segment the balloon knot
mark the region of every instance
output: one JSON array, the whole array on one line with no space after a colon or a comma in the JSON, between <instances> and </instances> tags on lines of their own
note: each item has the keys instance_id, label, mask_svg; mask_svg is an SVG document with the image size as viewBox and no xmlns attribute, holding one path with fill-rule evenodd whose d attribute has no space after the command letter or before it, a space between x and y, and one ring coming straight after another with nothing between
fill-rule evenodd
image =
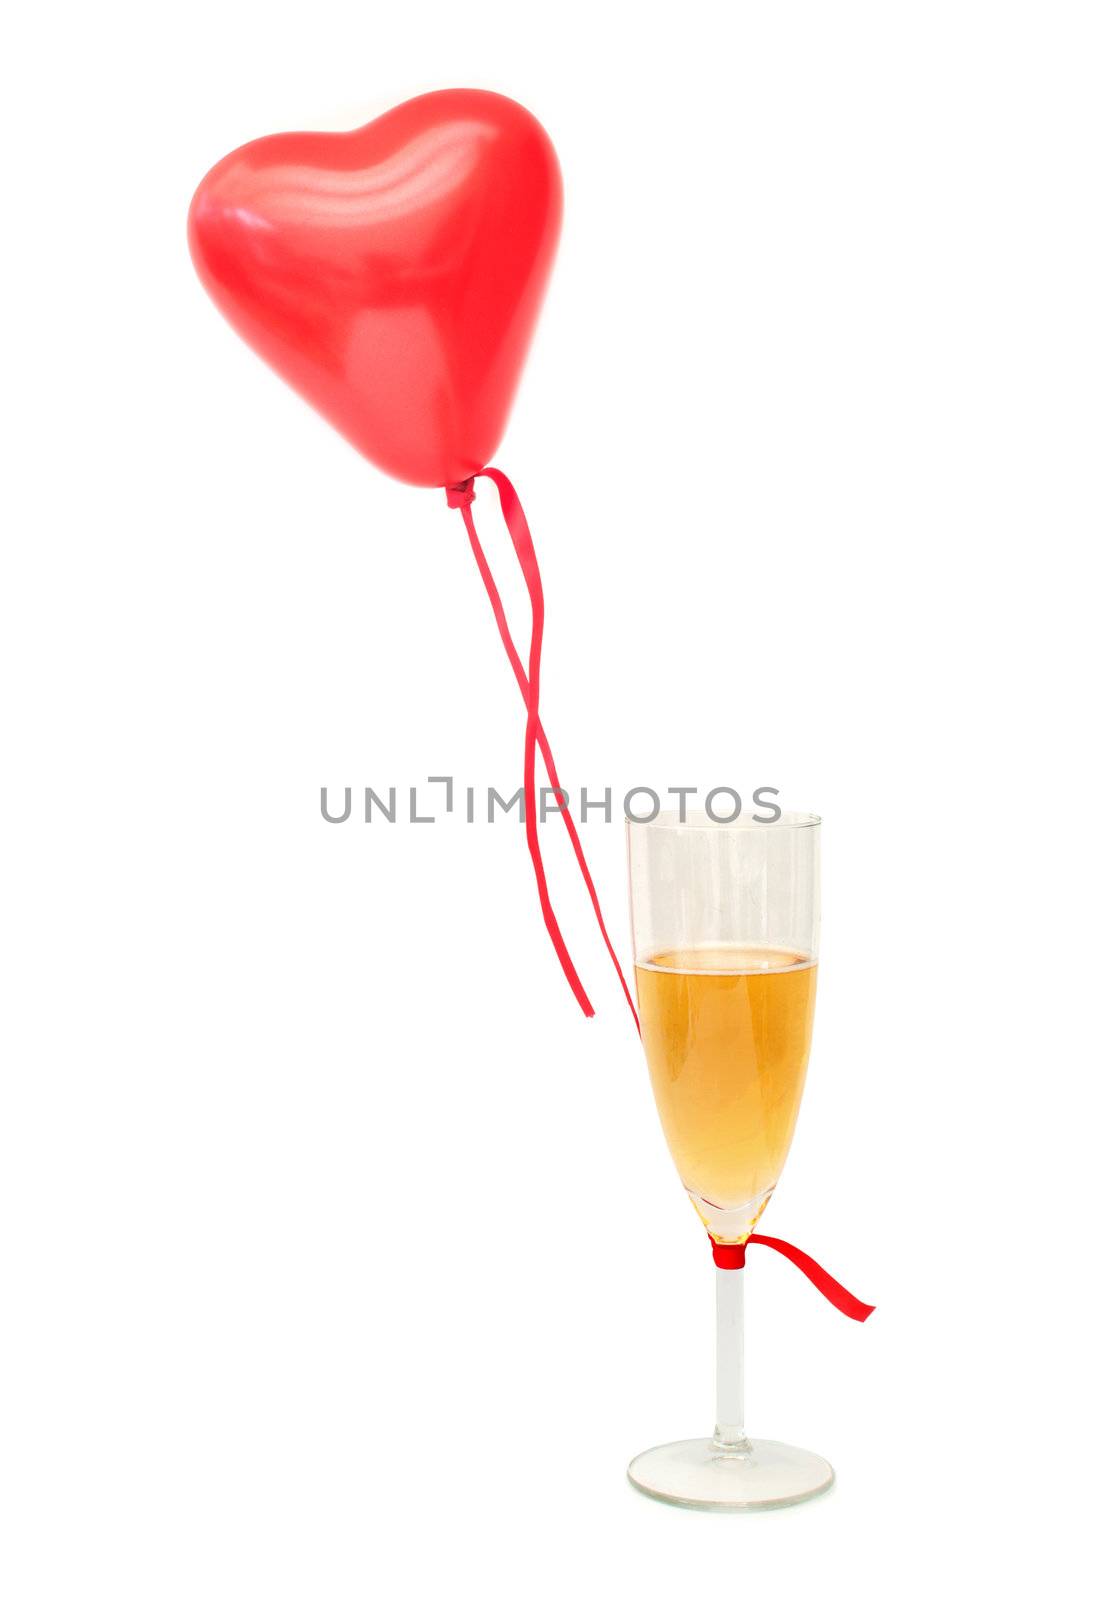
<instances>
[{"instance_id":1,"label":"balloon knot","mask_svg":"<svg viewBox=\"0 0 1093 1600\"><path fill-rule=\"evenodd\" d=\"M473 476L461 483L451 486L446 486L447 503L450 508L460 509L471 504L475 500L474 481Z\"/></svg>"}]
</instances>

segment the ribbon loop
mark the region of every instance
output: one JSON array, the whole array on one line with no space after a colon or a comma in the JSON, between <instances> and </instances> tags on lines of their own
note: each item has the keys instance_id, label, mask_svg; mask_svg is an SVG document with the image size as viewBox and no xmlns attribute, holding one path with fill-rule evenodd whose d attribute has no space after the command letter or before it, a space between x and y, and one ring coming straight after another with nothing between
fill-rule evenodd
<instances>
[{"instance_id":1,"label":"ribbon loop","mask_svg":"<svg viewBox=\"0 0 1093 1600\"><path fill-rule=\"evenodd\" d=\"M743 1243L723 1244L710 1237L715 1265L723 1270L738 1270L744 1267L747 1245L754 1244L767 1246L790 1260L837 1309L850 1318L864 1323L876 1308L856 1298L813 1259L797 1247L783 1240L770 1236L753 1234Z\"/></svg>"},{"instance_id":2,"label":"ribbon loop","mask_svg":"<svg viewBox=\"0 0 1093 1600\"><path fill-rule=\"evenodd\" d=\"M745 1244L722 1244L709 1235L715 1264L721 1270L741 1270L745 1265Z\"/></svg>"}]
</instances>

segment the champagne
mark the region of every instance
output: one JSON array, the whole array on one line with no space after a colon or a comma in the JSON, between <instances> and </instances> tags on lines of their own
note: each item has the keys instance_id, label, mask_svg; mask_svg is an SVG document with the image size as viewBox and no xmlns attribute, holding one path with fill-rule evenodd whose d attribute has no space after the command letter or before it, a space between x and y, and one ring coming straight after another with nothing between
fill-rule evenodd
<instances>
[{"instance_id":1,"label":"champagne","mask_svg":"<svg viewBox=\"0 0 1093 1600\"><path fill-rule=\"evenodd\" d=\"M661 1123L680 1177L707 1230L722 1243L745 1240L758 1219L780 1175L791 1142L805 1078L811 1037L817 969L813 959L785 949L725 944L663 951L636 965L636 983L644 1046Z\"/></svg>"}]
</instances>

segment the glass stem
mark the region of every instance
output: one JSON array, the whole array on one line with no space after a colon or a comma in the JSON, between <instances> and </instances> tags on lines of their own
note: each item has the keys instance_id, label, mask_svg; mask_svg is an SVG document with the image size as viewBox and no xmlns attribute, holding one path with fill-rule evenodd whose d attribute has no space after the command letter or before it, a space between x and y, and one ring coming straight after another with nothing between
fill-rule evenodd
<instances>
[{"instance_id":1,"label":"glass stem","mask_svg":"<svg viewBox=\"0 0 1093 1600\"><path fill-rule=\"evenodd\" d=\"M716 1420L714 1439L719 1445L738 1446L746 1443L743 1416L743 1269L725 1269L715 1267L717 1315L716 1354Z\"/></svg>"}]
</instances>

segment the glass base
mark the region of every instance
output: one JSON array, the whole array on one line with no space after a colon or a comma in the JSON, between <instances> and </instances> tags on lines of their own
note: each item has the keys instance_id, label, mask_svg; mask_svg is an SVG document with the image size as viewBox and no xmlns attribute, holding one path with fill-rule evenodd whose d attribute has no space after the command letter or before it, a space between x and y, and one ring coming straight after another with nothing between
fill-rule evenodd
<instances>
[{"instance_id":1,"label":"glass base","mask_svg":"<svg viewBox=\"0 0 1093 1600\"><path fill-rule=\"evenodd\" d=\"M699 1509L738 1511L779 1508L803 1502L826 1491L834 1483L834 1472L828 1461L807 1451L777 1442L753 1439L734 1446L721 1445L711 1438L670 1443L643 1452L629 1464L628 1477L636 1489L663 1502Z\"/></svg>"}]
</instances>

